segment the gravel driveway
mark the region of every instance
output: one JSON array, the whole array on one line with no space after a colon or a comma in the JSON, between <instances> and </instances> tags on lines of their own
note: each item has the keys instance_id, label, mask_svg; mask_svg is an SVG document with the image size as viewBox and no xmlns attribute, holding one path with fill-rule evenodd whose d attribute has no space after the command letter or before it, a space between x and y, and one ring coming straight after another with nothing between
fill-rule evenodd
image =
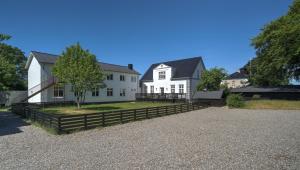
<instances>
[{"instance_id":1,"label":"gravel driveway","mask_svg":"<svg viewBox=\"0 0 300 170\"><path fill-rule=\"evenodd\" d=\"M0 169L118 169L300 169L300 111L246 110L219 108L210 107L206 109L131 123L59 136L47 134L44 130L26 124L10 114L0 112Z\"/></svg>"}]
</instances>

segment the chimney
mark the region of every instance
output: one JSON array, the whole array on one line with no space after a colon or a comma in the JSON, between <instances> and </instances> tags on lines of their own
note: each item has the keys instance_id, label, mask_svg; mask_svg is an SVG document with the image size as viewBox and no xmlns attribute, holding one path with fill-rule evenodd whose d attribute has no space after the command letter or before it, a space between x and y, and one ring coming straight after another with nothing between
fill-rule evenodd
<instances>
[{"instance_id":1,"label":"chimney","mask_svg":"<svg viewBox=\"0 0 300 170\"><path fill-rule=\"evenodd\" d=\"M133 70L133 64L128 64L128 68L131 70Z\"/></svg>"}]
</instances>

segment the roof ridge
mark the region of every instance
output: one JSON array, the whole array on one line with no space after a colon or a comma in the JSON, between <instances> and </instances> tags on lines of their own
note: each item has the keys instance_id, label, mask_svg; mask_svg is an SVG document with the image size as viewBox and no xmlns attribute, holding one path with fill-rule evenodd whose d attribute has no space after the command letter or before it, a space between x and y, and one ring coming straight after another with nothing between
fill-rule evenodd
<instances>
[{"instance_id":1,"label":"roof ridge","mask_svg":"<svg viewBox=\"0 0 300 170\"><path fill-rule=\"evenodd\" d=\"M39 53L46 54L59 57L59 55L55 54L53 54L45 52L35 51L30 51L34 53Z\"/></svg>"},{"instance_id":2,"label":"roof ridge","mask_svg":"<svg viewBox=\"0 0 300 170\"><path fill-rule=\"evenodd\" d=\"M98 61L98 63L105 64L113 65L117 66L126 67L127 69L127 66L115 64L107 63Z\"/></svg>"},{"instance_id":3,"label":"roof ridge","mask_svg":"<svg viewBox=\"0 0 300 170\"><path fill-rule=\"evenodd\" d=\"M197 58L202 59L202 56L198 56L196 57L184 58L180 59L172 60L161 62L155 63L151 65L154 65L164 63L171 62L175 62L180 61L193 59Z\"/></svg>"}]
</instances>

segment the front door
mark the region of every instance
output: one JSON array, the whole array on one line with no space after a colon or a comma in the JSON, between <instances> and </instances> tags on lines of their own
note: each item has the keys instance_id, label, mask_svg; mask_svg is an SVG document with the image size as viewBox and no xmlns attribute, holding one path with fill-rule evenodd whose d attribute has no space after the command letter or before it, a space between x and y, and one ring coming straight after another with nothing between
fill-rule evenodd
<instances>
[{"instance_id":1,"label":"front door","mask_svg":"<svg viewBox=\"0 0 300 170\"><path fill-rule=\"evenodd\" d=\"M163 96L164 92L164 87L160 87L160 92Z\"/></svg>"}]
</instances>

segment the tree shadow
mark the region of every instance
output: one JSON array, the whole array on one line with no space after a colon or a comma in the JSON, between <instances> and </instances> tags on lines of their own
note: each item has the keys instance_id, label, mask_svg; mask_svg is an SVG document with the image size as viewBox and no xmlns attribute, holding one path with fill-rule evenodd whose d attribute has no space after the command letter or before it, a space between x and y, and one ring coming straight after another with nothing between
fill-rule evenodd
<instances>
[{"instance_id":1,"label":"tree shadow","mask_svg":"<svg viewBox=\"0 0 300 170\"><path fill-rule=\"evenodd\" d=\"M14 134L23 132L24 131L20 130L20 127L30 125L27 123L17 115L14 114L10 112L0 112L0 136L2 136Z\"/></svg>"}]
</instances>

